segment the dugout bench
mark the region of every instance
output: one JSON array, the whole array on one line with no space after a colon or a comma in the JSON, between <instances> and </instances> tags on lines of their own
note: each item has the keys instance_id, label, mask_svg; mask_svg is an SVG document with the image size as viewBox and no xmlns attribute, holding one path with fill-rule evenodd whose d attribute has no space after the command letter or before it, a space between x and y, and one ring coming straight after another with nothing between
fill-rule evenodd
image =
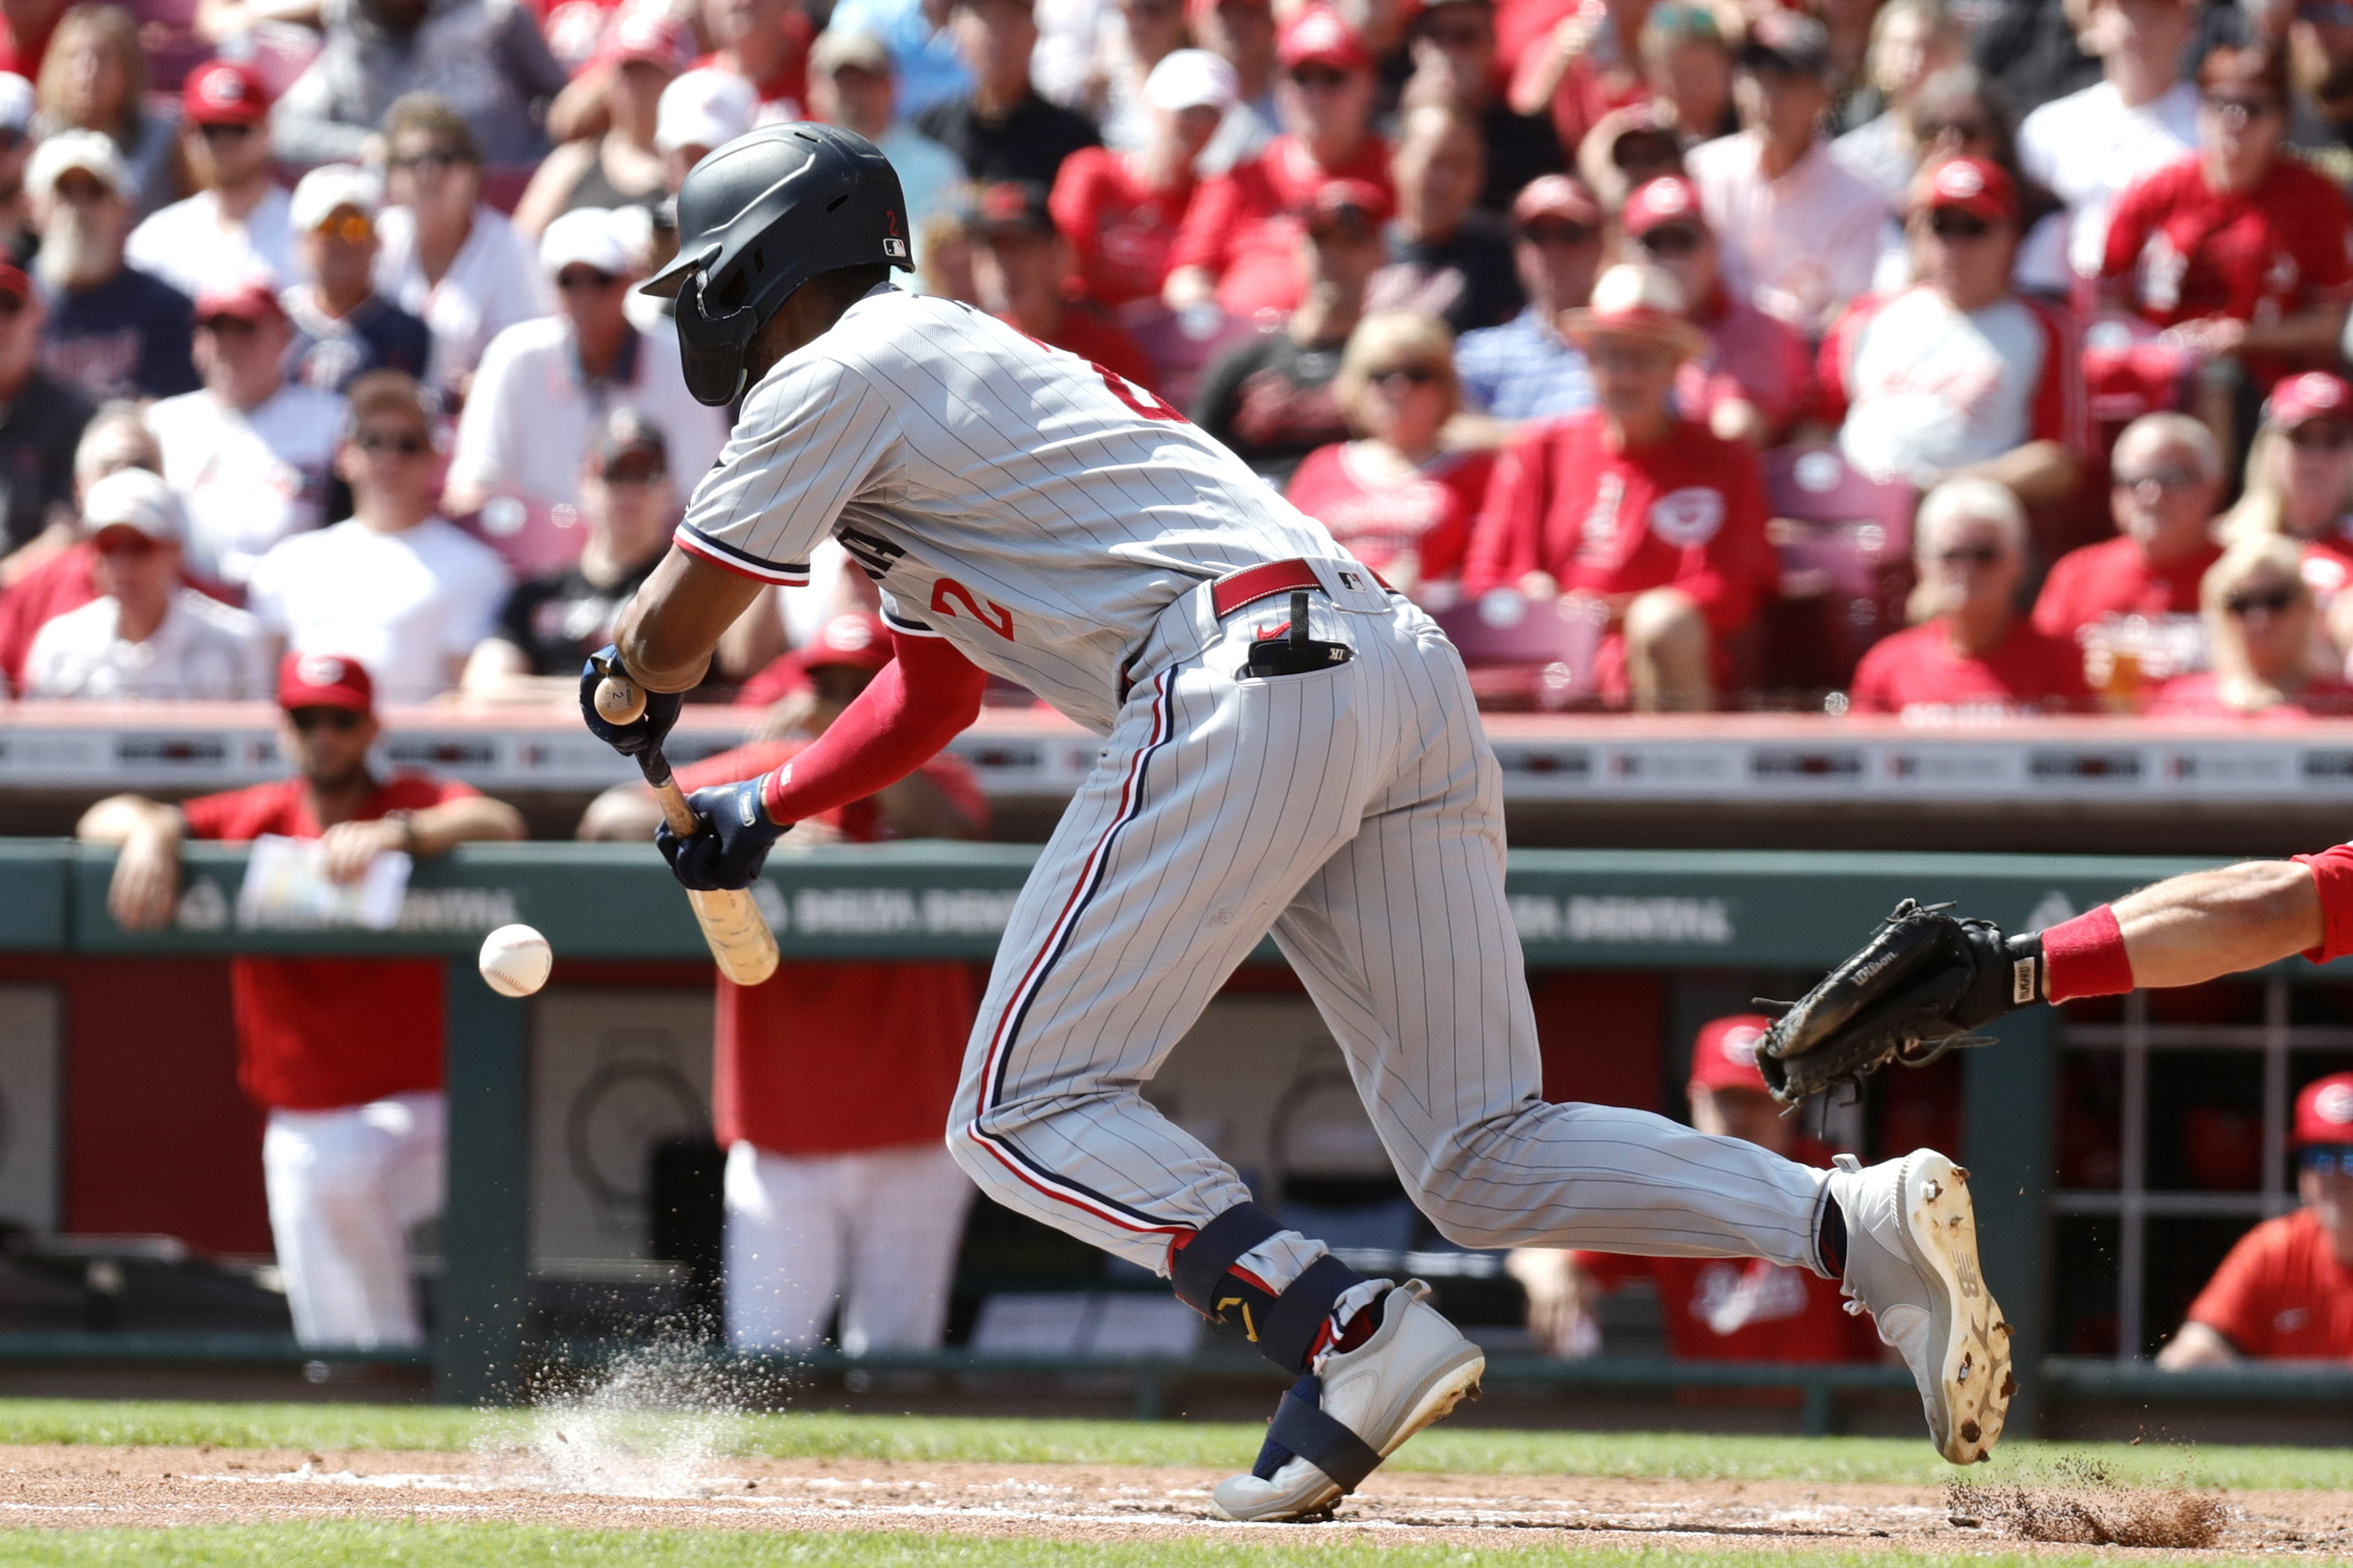
<instances>
[{"instance_id":1,"label":"dugout bench","mask_svg":"<svg viewBox=\"0 0 2353 1568\"><path fill-rule=\"evenodd\" d=\"M449 1203L443 1221L439 1340L430 1353L438 1398L470 1405L511 1396L525 1362L529 1202L523 1121L528 1002L498 997L474 973L474 954L484 931L518 920L538 926L562 959L693 961L705 951L683 899L658 858L637 846L546 843L470 846L417 866L398 931L257 929L239 923L235 903L244 852L233 847L191 844L176 925L152 936L121 932L104 908L112 854L57 840L0 840L0 952L130 959L268 952L440 956L448 963ZM1532 970L1821 969L1845 955L1902 896L1953 902L2013 928L2083 908L2204 862L2168 859L1762 852L1521 850L1509 860L1511 908ZM2022 1378L2014 1429L2031 1430L2044 1389L2119 1397L2345 1399L2353 1375L2285 1377L2269 1372L2182 1381L2116 1365L2046 1360L2052 1240L2053 1019L2039 1007L2002 1020L1997 1043L1965 1058L1966 1142L1989 1284L2010 1310ZM756 895L788 958L987 957L1036 852L1024 846L918 843L776 856ZM1808 1430L1828 1430L1841 1391L1905 1385L1884 1368L1709 1368L1663 1362L1567 1363L1498 1355L1490 1377L1592 1387L1765 1386L1803 1390ZM0 1335L0 1361L303 1359L289 1346L168 1336ZM1031 1370L1114 1373L1134 1380L1143 1415L1188 1364L1131 1360L1042 1362ZM868 1358L879 1370L1017 1371L1016 1365L949 1351L926 1358ZM815 1370L849 1364L819 1355ZM1253 962L1279 962L1265 945Z\"/></svg>"}]
</instances>

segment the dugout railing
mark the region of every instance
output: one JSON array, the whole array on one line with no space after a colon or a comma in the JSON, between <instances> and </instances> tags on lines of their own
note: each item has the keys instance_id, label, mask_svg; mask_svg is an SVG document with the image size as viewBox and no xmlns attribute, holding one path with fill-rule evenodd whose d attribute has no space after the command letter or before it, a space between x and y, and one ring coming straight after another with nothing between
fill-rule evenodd
<instances>
[{"instance_id":1,"label":"dugout railing","mask_svg":"<svg viewBox=\"0 0 2353 1568\"><path fill-rule=\"evenodd\" d=\"M465 1404L506 1398L539 1348L526 1343L529 1288L526 1043L530 1003L494 995L473 971L481 932L514 920L537 925L564 959L692 961L704 952L675 883L650 852L632 846L545 843L469 846L417 867L398 931L255 928L237 913L244 853L232 847L189 845L179 917L169 931L123 932L105 910L112 853L55 840L0 840L0 952L129 959L270 952L434 955L448 963L448 1206L440 1231L439 1336L429 1355L438 1398ZM1512 909L1531 969L1817 970L1842 957L1902 896L1951 901L2016 929L2037 910L2080 909L2206 861L2095 857L1521 850L1508 863ZM2353 1393L2345 1378L2263 1370L2198 1379L2162 1378L2142 1367L2046 1358L2052 1235L2053 1018L2031 1008L2001 1021L1995 1043L1966 1057L1964 1162L1971 1167L1988 1279L2015 1322L2026 1428L2045 1389L2116 1399L2337 1399ZM917 843L777 856L757 894L786 956L987 958L1037 851L1023 846ZM1499 1355L1490 1376L1577 1387L1773 1386L1804 1393L1809 1430L1826 1430L1843 1391L1903 1386L1883 1368L1718 1367L1651 1361L1566 1363ZM0 1360L311 1360L290 1342L228 1335L0 1334ZM1192 1363L1053 1360L1059 1371L1115 1373L1136 1380L1143 1410ZM944 1373L975 1371L984 1358L956 1351L903 1364ZM2282 973L2317 979L2326 972L2294 961ZM815 1357L808 1371L841 1370L840 1357Z\"/></svg>"}]
</instances>

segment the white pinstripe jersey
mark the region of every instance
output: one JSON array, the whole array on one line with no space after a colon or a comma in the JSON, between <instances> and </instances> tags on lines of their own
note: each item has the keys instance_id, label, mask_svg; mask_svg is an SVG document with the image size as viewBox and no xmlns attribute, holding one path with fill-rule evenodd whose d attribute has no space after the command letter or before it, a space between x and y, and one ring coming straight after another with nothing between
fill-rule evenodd
<instances>
[{"instance_id":1,"label":"white pinstripe jersey","mask_svg":"<svg viewBox=\"0 0 2353 1568\"><path fill-rule=\"evenodd\" d=\"M1200 582L1269 561L1345 554L1324 528L1292 507L1227 449L1147 393L1065 351L1050 349L972 307L883 285L853 305L828 331L779 363L752 390L723 453L698 485L676 539L684 551L769 583L805 583L810 550L831 531L884 590L886 617L898 631L945 637L977 666L1026 686L1079 723L1107 733L1118 709L1119 669L1167 605Z\"/></svg>"}]
</instances>

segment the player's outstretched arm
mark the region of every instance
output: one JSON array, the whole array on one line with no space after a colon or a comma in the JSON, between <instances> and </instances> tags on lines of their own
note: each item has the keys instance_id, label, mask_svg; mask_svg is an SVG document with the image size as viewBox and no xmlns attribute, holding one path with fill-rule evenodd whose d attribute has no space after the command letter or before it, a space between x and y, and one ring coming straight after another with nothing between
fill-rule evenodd
<instances>
[{"instance_id":1,"label":"player's outstretched arm","mask_svg":"<svg viewBox=\"0 0 2353 1568\"><path fill-rule=\"evenodd\" d=\"M185 834L185 821L178 808L127 793L102 800L90 807L77 824L76 836L81 842L118 846L120 850L109 889L109 909L117 924L126 931L155 930L169 922L175 910L179 880L179 849Z\"/></svg>"},{"instance_id":2,"label":"player's outstretched arm","mask_svg":"<svg viewBox=\"0 0 2353 1568\"><path fill-rule=\"evenodd\" d=\"M2135 985L2156 988L2187 985L2255 968L2322 947L2326 933L2321 887L2311 867L2295 861L2256 861L2176 877L2135 892L2111 906Z\"/></svg>"}]
</instances>

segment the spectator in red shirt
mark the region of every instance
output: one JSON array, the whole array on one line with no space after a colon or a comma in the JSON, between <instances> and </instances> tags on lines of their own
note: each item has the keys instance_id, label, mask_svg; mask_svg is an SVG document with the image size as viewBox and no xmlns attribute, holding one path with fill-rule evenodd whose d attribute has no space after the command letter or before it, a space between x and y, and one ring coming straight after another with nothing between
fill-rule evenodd
<instances>
[{"instance_id":1,"label":"spectator in red shirt","mask_svg":"<svg viewBox=\"0 0 2353 1568\"><path fill-rule=\"evenodd\" d=\"M1347 427L1332 390L1344 346L1362 315L1366 285L1386 255L1380 227L1386 204L1379 190L1357 181L1333 181L1314 199L1293 265L1304 279L1305 297L1281 329L1229 350L1211 364L1194 397L1191 416L1263 477L1282 483L1301 458L1318 447L1347 438Z\"/></svg>"},{"instance_id":2,"label":"spectator in red shirt","mask_svg":"<svg viewBox=\"0 0 2353 1568\"><path fill-rule=\"evenodd\" d=\"M2158 689L2147 710L2153 717L2238 717L2287 720L2347 710L2348 692L2339 674L2316 658L2316 611L2312 592L2303 576L2301 550L2294 542L2276 536L2252 536L2231 546L2203 577L2201 604L2211 668L2176 677Z\"/></svg>"},{"instance_id":3,"label":"spectator in red shirt","mask_svg":"<svg viewBox=\"0 0 2353 1568\"><path fill-rule=\"evenodd\" d=\"M2191 1304L2180 1331L2158 1353L2157 1365L2169 1371L2231 1364L2245 1359L2353 1360L2353 1073L2337 1073L2316 1079L2303 1089L2296 1100L2294 1136L2298 1156L2297 1192L2303 1206L2294 1213L2263 1222L2240 1239Z\"/></svg>"},{"instance_id":4,"label":"spectator in red shirt","mask_svg":"<svg viewBox=\"0 0 2353 1568\"><path fill-rule=\"evenodd\" d=\"M2033 626L2047 636L2073 639L2086 649L2086 679L2115 706L2137 710L2142 681L2160 680L2205 665L2204 638L2198 618L2199 584L2222 552L2211 536L2211 521L2222 478L2221 457L2211 432L2196 420L2178 413L2142 416L2121 433L2112 454L2111 508L2118 537L2068 552L2051 567L2033 610Z\"/></svg>"},{"instance_id":5,"label":"spectator in red shirt","mask_svg":"<svg viewBox=\"0 0 2353 1568\"><path fill-rule=\"evenodd\" d=\"M2292 368L2334 361L2353 276L2346 245L2349 214L2344 195L2331 178L2284 152L2289 96L2287 57L2278 45L2266 41L2243 48L2216 47L2200 66L2197 151L2133 182L2117 199L2107 231L2100 280L2112 301L2168 329L2205 357L2235 359L2258 397Z\"/></svg>"},{"instance_id":6,"label":"spectator in red shirt","mask_svg":"<svg viewBox=\"0 0 2353 1568\"><path fill-rule=\"evenodd\" d=\"M2026 572L2029 538L2026 514L2012 492L1990 479L1971 477L1947 480L1924 498L1914 522L1915 550L1919 583L1910 604L1916 625L1881 640L1865 653L1850 687L1850 712L1898 715L1921 722L2003 717L2087 704L2081 651L2073 641L2038 632L2019 612L2018 597Z\"/></svg>"},{"instance_id":7,"label":"spectator in red shirt","mask_svg":"<svg viewBox=\"0 0 2353 1568\"><path fill-rule=\"evenodd\" d=\"M443 1176L443 973L438 960L239 956L230 962L241 1087L269 1115L262 1155L272 1230L297 1336L304 1344L373 1348L422 1343L405 1258L406 1230L439 1210ZM120 846L107 907L123 930L154 930L172 921L179 901L179 845L187 837L242 843L267 835L321 841L320 868L332 882L357 882L382 854L436 856L464 841L522 839L521 814L456 782L408 772L376 777L367 756L379 733L368 674L355 658L288 654L278 670L281 747L298 767L296 777L168 805L127 794L97 803L78 824L81 841Z\"/></svg>"},{"instance_id":8,"label":"spectator in red shirt","mask_svg":"<svg viewBox=\"0 0 2353 1568\"><path fill-rule=\"evenodd\" d=\"M1747 626L1778 570L1763 531L1767 507L1755 453L1675 413L1672 395L1678 368L1704 348L1704 336L1685 319L1682 293L1672 278L1657 268L1621 264L1603 272L1588 309L1567 312L1563 325L1590 360L1599 406L1526 434L1504 452L1475 531L1463 587L1473 595L1504 585L1536 599L1558 593L1589 599L1607 627L1595 668L1604 699L1646 710L1708 708L1729 674L1726 639Z\"/></svg>"},{"instance_id":9,"label":"spectator in red shirt","mask_svg":"<svg viewBox=\"0 0 2353 1568\"><path fill-rule=\"evenodd\" d=\"M100 595L95 578L96 552L87 524L78 521L72 541L26 571L0 594L0 672L10 688L21 687L33 638L49 620L90 603ZM122 468L140 467L160 474L163 459L136 405L112 404L103 406L86 427L73 456L77 506L86 500L90 488L100 479Z\"/></svg>"},{"instance_id":10,"label":"spectator in red shirt","mask_svg":"<svg viewBox=\"0 0 2353 1568\"><path fill-rule=\"evenodd\" d=\"M972 259L974 280L983 308L1041 342L1068 350L1147 389L1157 380L1154 366L1125 331L1091 305L1068 300L1064 291L1071 274L1071 247L1054 225L1043 184L1006 182L989 187L981 194Z\"/></svg>"},{"instance_id":11,"label":"spectator in red shirt","mask_svg":"<svg viewBox=\"0 0 2353 1568\"><path fill-rule=\"evenodd\" d=\"M1368 315L1350 337L1333 389L1357 440L1324 446L1305 458L1284 491L1294 506L1325 524L1341 544L1398 591L1430 603L1430 589L1457 579L1493 464L1493 454L1442 450L1440 435L1461 404L1451 336L1441 322L1414 312L1395 311Z\"/></svg>"},{"instance_id":12,"label":"spectator in red shirt","mask_svg":"<svg viewBox=\"0 0 2353 1568\"><path fill-rule=\"evenodd\" d=\"M2264 405L2262 424L2249 449L2242 498L2220 521L2217 531L2227 540L2273 534L2293 540L2302 547L2304 580L2311 587L2333 643L2340 651L2353 646L2353 598L2341 592L2353 579L2353 386L2328 372L2307 372L2279 383Z\"/></svg>"},{"instance_id":13,"label":"spectator in red shirt","mask_svg":"<svg viewBox=\"0 0 2353 1568\"><path fill-rule=\"evenodd\" d=\"M1237 79L1231 66L1206 50L1180 49L1164 58L1145 79L1143 97L1150 125L1149 139L1140 151L1083 148L1065 159L1049 198L1054 222L1071 246L1079 282L1087 299L1103 308L1119 308L1138 300L1158 300L1169 269L1171 250L1198 189L1195 164L1236 100Z\"/></svg>"},{"instance_id":14,"label":"spectator in red shirt","mask_svg":"<svg viewBox=\"0 0 2353 1568\"><path fill-rule=\"evenodd\" d=\"M1678 1359L1721 1362L1871 1362L1880 1354L1870 1318L1847 1315L1838 1281L1810 1271L1755 1259L1621 1256L1597 1252L1525 1248L1511 1254L1508 1268L1528 1292L1528 1328L1540 1348L1556 1356L1582 1358L1602 1349L1592 1309L1599 1298L1639 1278L1654 1281L1671 1354ZM1756 1045L1769 1022L1760 1015L1740 1015L1715 1019L1702 1028L1694 1043L1689 1094L1692 1127L1706 1136L1737 1138L1819 1168L1831 1165L1832 1150L1801 1134L1769 1095L1755 1060Z\"/></svg>"},{"instance_id":15,"label":"spectator in red shirt","mask_svg":"<svg viewBox=\"0 0 2353 1568\"><path fill-rule=\"evenodd\" d=\"M1278 48L1277 103L1285 132L1252 158L1207 184L1189 208L1175 246L1163 299L1180 314L1212 302L1228 315L1270 321L1297 308L1303 295L1295 258L1303 215L1324 185L1336 178L1363 182L1379 193L1384 208L1391 204L1388 147L1370 128L1377 82L1370 55L1336 13L1318 4L1300 11L1282 30Z\"/></svg>"},{"instance_id":16,"label":"spectator in red shirt","mask_svg":"<svg viewBox=\"0 0 2353 1568\"><path fill-rule=\"evenodd\" d=\"M1999 163L1963 155L1937 163L1915 184L1907 226L1917 282L1897 292L1866 295L1846 308L1822 346L1820 368L1825 416L1841 420L1838 443L1850 464L1869 476L1925 487L1965 470L2000 481L2031 505L2058 505L2071 495L2091 440L2077 328L2064 310L2016 294L2010 280L2021 229L2014 182Z\"/></svg>"},{"instance_id":17,"label":"spectator in red shirt","mask_svg":"<svg viewBox=\"0 0 2353 1568\"><path fill-rule=\"evenodd\" d=\"M1643 26L1652 7L1651 0L1552 0L1543 7L1555 18L1541 38L1504 38L1505 54L1516 61L1508 89L1512 109L1528 114L1548 112L1562 145L1573 151L1600 119L1610 112L1647 99L1650 89L1641 69L1641 42ZM1514 26L1508 30L1517 36L1524 30Z\"/></svg>"},{"instance_id":18,"label":"spectator in red shirt","mask_svg":"<svg viewBox=\"0 0 2353 1568\"><path fill-rule=\"evenodd\" d=\"M1673 276L1693 305L1693 320L1707 336L1706 349L1679 371L1675 398L1683 416L1705 423L1715 435L1762 447L1782 439L1810 388L1811 372L1806 344L1793 329L1726 289L1721 278L1719 247L1700 206L1697 192L1685 178L1676 174L1648 182L1632 194L1620 215L1620 230L1645 258Z\"/></svg>"},{"instance_id":19,"label":"spectator in red shirt","mask_svg":"<svg viewBox=\"0 0 2353 1568\"><path fill-rule=\"evenodd\" d=\"M726 1149L726 1321L731 1342L746 1351L814 1346L839 1305L841 1348L850 1352L936 1348L971 1187L941 1141L979 996L968 965L935 960L786 962L768 982L749 989L718 978L714 1110L715 1136ZM784 738L748 745L680 770L679 784L689 790L769 772L790 759L828 727L892 657L892 637L879 616L848 613L828 621L810 646L785 658L795 689L779 706ZM797 824L793 836L820 842L978 837L987 834L987 806L968 765L946 752L877 795ZM643 785L623 785L601 797L582 825L582 837L644 840L660 818Z\"/></svg>"}]
</instances>

